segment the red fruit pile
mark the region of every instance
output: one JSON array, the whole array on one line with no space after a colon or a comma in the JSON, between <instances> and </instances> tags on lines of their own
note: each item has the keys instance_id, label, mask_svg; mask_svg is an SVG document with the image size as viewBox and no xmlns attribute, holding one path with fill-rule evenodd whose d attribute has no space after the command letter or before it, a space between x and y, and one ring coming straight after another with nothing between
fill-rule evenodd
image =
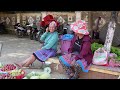
<instances>
[{"instance_id":1,"label":"red fruit pile","mask_svg":"<svg viewBox=\"0 0 120 90\"><path fill-rule=\"evenodd\" d=\"M8 72L8 74L0 74L0 79L16 79L16 77L15 76L11 76Z\"/></svg>"},{"instance_id":2,"label":"red fruit pile","mask_svg":"<svg viewBox=\"0 0 120 90\"><path fill-rule=\"evenodd\" d=\"M3 71L8 71L16 69L16 66L13 64L7 64L0 70Z\"/></svg>"}]
</instances>

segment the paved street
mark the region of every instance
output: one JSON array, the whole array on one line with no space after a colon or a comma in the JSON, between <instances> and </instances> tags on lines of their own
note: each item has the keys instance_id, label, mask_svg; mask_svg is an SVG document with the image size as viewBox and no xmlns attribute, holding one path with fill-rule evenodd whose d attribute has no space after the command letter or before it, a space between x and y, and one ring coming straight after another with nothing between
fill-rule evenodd
<instances>
[{"instance_id":1,"label":"paved street","mask_svg":"<svg viewBox=\"0 0 120 90\"><path fill-rule=\"evenodd\" d=\"M27 37L21 38L17 38L17 37L13 35L9 35L5 34L7 35L0 35L0 43L4 44L2 45L2 49L1 53L0 62L4 64L8 64L13 63L17 61L20 62L18 61L22 61L29 57L33 52L39 49L40 45L41 44L37 41L33 40L31 40ZM52 72L51 74L52 78L57 78L66 77L65 75L57 73L58 72ZM42 69L25 69L26 73L28 73L32 71L42 71ZM34 66L39 67L40 67L41 63L40 62L36 60L34 64Z\"/></svg>"},{"instance_id":2,"label":"paved street","mask_svg":"<svg viewBox=\"0 0 120 90\"><path fill-rule=\"evenodd\" d=\"M17 38L16 36L12 35L0 35L0 48L2 45L2 48L0 49L2 49L0 58L0 62L4 64L11 64L17 61L20 62L18 61L22 61L29 57L33 52L39 49L40 45L40 43L39 42L34 40L30 40L28 37L22 38ZM114 79L118 77L119 76L107 75L105 77L105 74L101 74L96 72L94 72L90 71L92 72L87 73L89 74L81 73L81 76L80 77L84 79L101 79L99 78L111 79L109 78ZM58 72L52 72L51 75L52 78L66 78L67 76L63 74L59 74ZM43 69L24 69L26 72L26 74L32 72L32 71L39 72L43 71ZM36 60L33 65L35 66L33 67L41 67L41 63L37 60ZM117 69L113 70L116 71L116 70L118 71ZM109 67L108 67L109 69L111 68ZM102 66L101 67L102 69Z\"/></svg>"}]
</instances>

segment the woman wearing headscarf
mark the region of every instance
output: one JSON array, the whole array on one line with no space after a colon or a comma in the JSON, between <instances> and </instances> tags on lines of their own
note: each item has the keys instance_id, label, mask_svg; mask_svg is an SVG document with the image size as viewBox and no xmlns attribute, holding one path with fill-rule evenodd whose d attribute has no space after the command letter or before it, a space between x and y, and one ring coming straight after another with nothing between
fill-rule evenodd
<instances>
[{"instance_id":1,"label":"woman wearing headscarf","mask_svg":"<svg viewBox=\"0 0 120 90\"><path fill-rule=\"evenodd\" d=\"M92 41L89 35L89 33L87 29L87 25L85 21L84 20L80 20L76 22L75 22L70 25L71 28L75 34L73 39L72 42L72 49L68 51L72 52L69 54L64 55L64 59L63 56L60 56L59 58L60 62L65 70L66 70L66 73L70 76L69 78L77 79L79 77L79 73L80 71L87 72L89 71L89 66L91 65L93 56L91 49L91 41Z\"/></svg>"}]
</instances>

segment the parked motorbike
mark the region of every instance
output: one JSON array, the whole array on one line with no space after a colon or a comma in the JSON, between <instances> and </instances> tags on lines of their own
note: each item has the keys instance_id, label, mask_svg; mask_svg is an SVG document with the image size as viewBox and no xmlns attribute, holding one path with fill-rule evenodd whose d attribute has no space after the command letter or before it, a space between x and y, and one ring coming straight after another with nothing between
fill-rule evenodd
<instances>
[{"instance_id":1,"label":"parked motorbike","mask_svg":"<svg viewBox=\"0 0 120 90\"><path fill-rule=\"evenodd\" d=\"M63 28L64 33L62 34L73 34L74 33L70 28L70 24L65 24Z\"/></svg>"},{"instance_id":2,"label":"parked motorbike","mask_svg":"<svg viewBox=\"0 0 120 90\"><path fill-rule=\"evenodd\" d=\"M29 35L31 40L36 40L37 42L37 37L36 36L38 31L37 28L33 28L33 26L30 30L30 35Z\"/></svg>"},{"instance_id":3,"label":"parked motorbike","mask_svg":"<svg viewBox=\"0 0 120 90\"><path fill-rule=\"evenodd\" d=\"M45 28L44 27L40 27L40 31L39 29L36 35L36 39L41 43L43 42L40 40L40 36L41 37L44 32L45 34Z\"/></svg>"},{"instance_id":4,"label":"parked motorbike","mask_svg":"<svg viewBox=\"0 0 120 90\"><path fill-rule=\"evenodd\" d=\"M26 31L27 32L25 27L22 27L19 23L15 25L15 32L17 37L20 38L21 38L26 35Z\"/></svg>"},{"instance_id":5,"label":"parked motorbike","mask_svg":"<svg viewBox=\"0 0 120 90\"><path fill-rule=\"evenodd\" d=\"M70 28L70 24L63 24L59 26L57 32L58 30L59 35L69 34L73 34L74 33Z\"/></svg>"},{"instance_id":6,"label":"parked motorbike","mask_svg":"<svg viewBox=\"0 0 120 90\"><path fill-rule=\"evenodd\" d=\"M27 35L30 36L30 34L32 31L32 26L30 25L26 25Z\"/></svg>"},{"instance_id":7,"label":"parked motorbike","mask_svg":"<svg viewBox=\"0 0 120 90\"><path fill-rule=\"evenodd\" d=\"M5 22L1 22L0 25L0 34L5 34L9 32L7 31L5 26Z\"/></svg>"}]
</instances>

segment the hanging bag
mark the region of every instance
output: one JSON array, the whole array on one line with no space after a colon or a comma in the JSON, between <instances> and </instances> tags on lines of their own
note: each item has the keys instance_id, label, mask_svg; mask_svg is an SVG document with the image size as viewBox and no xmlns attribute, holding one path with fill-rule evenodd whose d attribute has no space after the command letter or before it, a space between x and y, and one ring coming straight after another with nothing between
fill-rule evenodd
<instances>
[{"instance_id":1,"label":"hanging bag","mask_svg":"<svg viewBox=\"0 0 120 90\"><path fill-rule=\"evenodd\" d=\"M72 47L72 40L74 36L75 35L70 34L66 34L62 36L61 35L60 44L60 48L62 56L64 54L72 53L69 51Z\"/></svg>"}]
</instances>

